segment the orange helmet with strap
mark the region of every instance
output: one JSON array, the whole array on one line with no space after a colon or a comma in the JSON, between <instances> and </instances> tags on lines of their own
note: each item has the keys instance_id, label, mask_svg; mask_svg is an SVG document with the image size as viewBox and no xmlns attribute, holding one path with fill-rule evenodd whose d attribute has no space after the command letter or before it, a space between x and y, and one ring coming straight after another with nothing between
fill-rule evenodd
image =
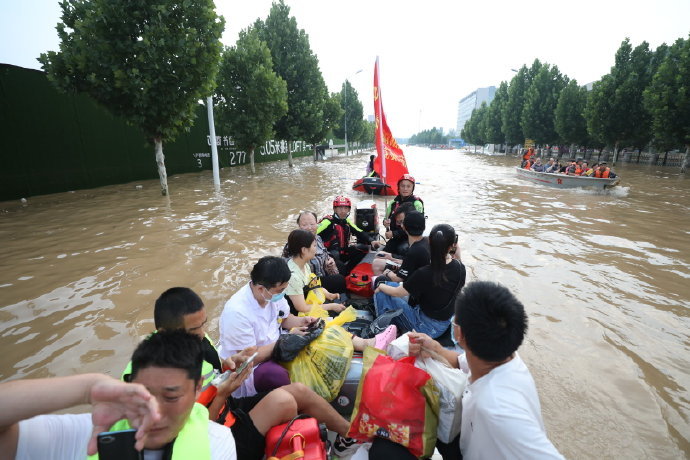
<instances>
[{"instance_id":1,"label":"orange helmet with strap","mask_svg":"<svg viewBox=\"0 0 690 460\"><path fill-rule=\"evenodd\" d=\"M342 196L336 196L333 202L333 207L345 206L346 207L352 207L351 202L351 201L348 197Z\"/></svg>"}]
</instances>

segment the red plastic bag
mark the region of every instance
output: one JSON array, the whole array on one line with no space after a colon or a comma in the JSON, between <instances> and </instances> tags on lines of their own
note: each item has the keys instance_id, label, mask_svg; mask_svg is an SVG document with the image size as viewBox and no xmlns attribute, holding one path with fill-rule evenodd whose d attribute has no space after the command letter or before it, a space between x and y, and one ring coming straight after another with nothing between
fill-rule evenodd
<instances>
[{"instance_id":1,"label":"red plastic bag","mask_svg":"<svg viewBox=\"0 0 690 460\"><path fill-rule=\"evenodd\" d=\"M428 373L414 366L415 358L403 358L397 361L368 346L364 353L364 365L348 436L364 442L371 441L374 436L383 437L406 447L414 455L419 457L432 455L435 447L438 420L439 402L439 391Z\"/></svg>"},{"instance_id":2,"label":"red plastic bag","mask_svg":"<svg viewBox=\"0 0 690 460\"><path fill-rule=\"evenodd\" d=\"M354 267L350 273L346 278L346 287L349 292L365 297L373 297L374 293L372 286L372 281L373 273L372 264L370 263L363 262Z\"/></svg>"},{"instance_id":3,"label":"red plastic bag","mask_svg":"<svg viewBox=\"0 0 690 460\"><path fill-rule=\"evenodd\" d=\"M320 426L317 420L304 414L300 414L289 422L272 428L268 431L265 437L266 443L265 453L267 460L279 460L287 457L291 459L327 460L326 441L326 428Z\"/></svg>"}]
</instances>

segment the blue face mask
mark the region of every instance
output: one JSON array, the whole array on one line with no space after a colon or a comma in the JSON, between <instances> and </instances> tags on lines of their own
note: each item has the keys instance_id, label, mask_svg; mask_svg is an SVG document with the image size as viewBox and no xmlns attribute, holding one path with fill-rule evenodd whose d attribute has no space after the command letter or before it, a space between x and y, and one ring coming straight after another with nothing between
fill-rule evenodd
<instances>
[{"instance_id":1,"label":"blue face mask","mask_svg":"<svg viewBox=\"0 0 690 460\"><path fill-rule=\"evenodd\" d=\"M269 299L265 298L262 293L262 298L267 302L276 302L280 300L285 296L285 292L284 291L282 292L277 294L271 295L273 296ZM267 291L270 295L270 291L264 286L263 286Z\"/></svg>"},{"instance_id":2,"label":"blue face mask","mask_svg":"<svg viewBox=\"0 0 690 460\"><path fill-rule=\"evenodd\" d=\"M278 294L275 294L271 297L270 302L276 302L280 300L285 296L285 292L282 292Z\"/></svg>"}]
</instances>

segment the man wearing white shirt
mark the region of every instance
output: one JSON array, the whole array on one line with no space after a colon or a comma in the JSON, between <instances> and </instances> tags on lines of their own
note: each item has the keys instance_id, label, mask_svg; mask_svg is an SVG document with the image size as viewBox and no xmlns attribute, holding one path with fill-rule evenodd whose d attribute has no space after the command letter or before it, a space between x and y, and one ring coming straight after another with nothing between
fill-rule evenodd
<instances>
[{"instance_id":1,"label":"man wearing white shirt","mask_svg":"<svg viewBox=\"0 0 690 460\"><path fill-rule=\"evenodd\" d=\"M526 333L528 320L523 305L507 288L493 282L472 282L465 287L456 300L454 333L459 344L466 352L459 355L454 351L445 349L437 342L423 334L410 333L410 354L419 354L431 350L443 356L451 363L469 374L468 383L462 397L462 425L460 437L460 449L465 460L518 458L541 459L559 459L563 458L547 437L542 419L539 399L534 381L528 369L517 353Z\"/></svg>"},{"instance_id":2,"label":"man wearing white shirt","mask_svg":"<svg viewBox=\"0 0 690 460\"><path fill-rule=\"evenodd\" d=\"M203 356L199 340L194 336L182 331L156 333L137 347L132 358L132 383L119 382L109 377L93 374L60 378L9 382L3 385L0 400L0 433L0 450L10 458L25 459L85 459L87 454L94 454L96 450L95 435L102 431L116 431L132 427L138 428L136 448L143 449L143 459L150 460L169 458L188 458L216 460L236 460L235 444L230 429L208 420L208 409L194 402L201 387L201 367ZM42 415L28 418L38 414L68 408L81 403L92 403L93 414Z\"/></svg>"},{"instance_id":3,"label":"man wearing white shirt","mask_svg":"<svg viewBox=\"0 0 690 460\"><path fill-rule=\"evenodd\" d=\"M230 298L225 305L220 318L220 341L218 349L221 358L225 359L249 347L257 346L258 354L254 361L257 366L254 371L233 394L234 397L252 396L259 392L264 392L290 384L288 373L282 366L270 360L274 345L281 333L291 331L299 333L305 330L315 319L311 317L297 317L291 314L289 306L284 296L291 273L284 259L277 257L267 256L262 258L256 263L251 272L251 280Z\"/></svg>"}]
</instances>

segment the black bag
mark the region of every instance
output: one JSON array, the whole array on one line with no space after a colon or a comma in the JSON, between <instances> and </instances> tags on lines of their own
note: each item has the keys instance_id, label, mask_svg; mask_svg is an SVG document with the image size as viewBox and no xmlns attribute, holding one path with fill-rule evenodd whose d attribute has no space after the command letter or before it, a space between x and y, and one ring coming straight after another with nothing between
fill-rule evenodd
<instances>
[{"instance_id":1,"label":"black bag","mask_svg":"<svg viewBox=\"0 0 690 460\"><path fill-rule=\"evenodd\" d=\"M281 362L292 361L302 349L319 336L324 331L325 323L322 318L313 323L305 335L293 334L281 334L276 342L271 355L271 360Z\"/></svg>"}]
</instances>

